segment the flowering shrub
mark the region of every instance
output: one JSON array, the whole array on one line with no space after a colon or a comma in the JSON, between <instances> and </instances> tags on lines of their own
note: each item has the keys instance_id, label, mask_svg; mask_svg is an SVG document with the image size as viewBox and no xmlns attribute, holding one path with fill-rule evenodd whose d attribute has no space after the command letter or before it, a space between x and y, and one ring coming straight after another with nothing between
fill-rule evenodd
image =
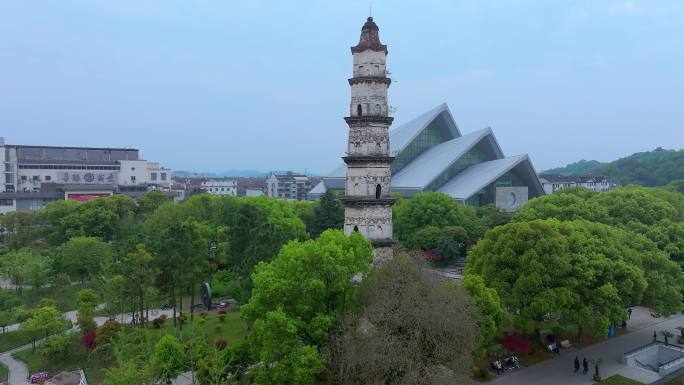
<instances>
[{"instance_id":1,"label":"flowering shrub","mask_svg":"<svg viewBox=\"0 0 684 385\"><path fill-rule=\"evenodd\" d=\"M444 257L439 254L433 250L428 250L423 253L425 259L429 261L436 262L440 262L444 260Z\"/></svg>"},{"instance_id":2,"label":"flowering shrub","mask_svg":"<svg viewBox=\"0 0 684 385\"><path fill-rule=\"evenodd\" d=\"M513 334L509 335L506 335L498 341L508 350L513 351L519 353L528 353L532 350L533 346L531 342L520 334Z\"/></svg>"},{"instance_id":3,"label":"flowering shrub","mask_svg":"<svg viewBox=\"0 0 684 385\"><path fill-rule=\"evenodd\" d=\"M81 337L81 341L83 345L86 349L91 350L95 348L96 346L96 339L97 335L95 331L90 331L86 333Z\"/></svg>"},{"instance_id":4,"label":"flowering shrub","mask_svg":"<svg viewBox=\"0 0 684 385\"><path fill-rule=\"evenodd\" d=\"M96 342L98 346L106 344L112 341L116 336L120 328L120 323L113 319L109 319L101 326L97 329Z\"/></svg>"},{"instance_id":5,"label":"flowering shrub","mask_svg":"<svg viewBox=\"0 0 684 385\"><path fill-rule=\"evenodd\" d=\"M222 350L226 348L228 343L226 339L222 338L216 341L216 347L220 350Z\"/></svg>"}]
</instances>

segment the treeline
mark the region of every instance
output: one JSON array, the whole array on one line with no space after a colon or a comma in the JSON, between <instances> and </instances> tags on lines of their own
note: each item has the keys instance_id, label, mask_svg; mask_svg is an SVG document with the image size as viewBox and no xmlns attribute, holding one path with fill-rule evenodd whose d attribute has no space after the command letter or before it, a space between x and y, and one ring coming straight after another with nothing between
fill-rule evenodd
<instances>
[{"instance_id":1,"label":"treeline","mask_svg":"<svg viewBox=\"0 0 684 385\"><path fill-rule=\"evenodd\" d=\"M193 298L200 282L211 281L219 295L230 296L244 303L249 298L251 289L250 275L256 263L273 259L283 245L292 240L304 240L319 234L328 227L341 227L343 216L341 204L329 195L319 202L291 202L263 197L215 197L207 194L195 196L182 203L169 202L163 193L153 191L135 200L125 196L114 196L81 203L63 200L51 202L36 213L14 212L0 217L3 246L0 250L0 269L16 287L17 292L50 284L60 291L74 281L96 288L106 302L108 313L113 314L135 310L142 320L150 306L167 303L175 308L181 308L184 295ZM6 312L13 310L8 304L0 310ZM11 322L14 317L0 317Z\"/></svg>"},{"instance_id":2,"label":"treeline","mask_svg":"<svg viewBox=\"0 0 684 385\"><path fill-rule=\"evenodd\" d=\"M544 173L557 174L569 176L574 175L606 175L614 178L623 185L634 184L651 187L658 186L664 186L678 180L684 180L684 150L669 150L658 148L652 151L641 152L607 163L603 163L593 160L589 161L583 160L565 166L544 171Z\"/></svg>"},{"instance_id":3,"label":"treeline","mask_svg":"<svg viewBox=\"0 0 684 385\"><path fill-rule=\"evenodd\" d=\"M501 326L501 308L516 316L513 321L516 328L525 334L532 325L537 340L542 329L553 330L554 334L565 335L574 329L580 339L585 332L604 338L610 325L619 325L627 319L626 306L647 305L657 314L670 315L682 310L682 264L684 260L684 195L663 189L629 186L600 194L583 188L564 189L553 194L533 199L513 216L511 223L490 230L470 252L464 283L494 290L497 299L489 302L490 307L483 307L485 317L491 325Z\"/></svg>"}]
</instances>

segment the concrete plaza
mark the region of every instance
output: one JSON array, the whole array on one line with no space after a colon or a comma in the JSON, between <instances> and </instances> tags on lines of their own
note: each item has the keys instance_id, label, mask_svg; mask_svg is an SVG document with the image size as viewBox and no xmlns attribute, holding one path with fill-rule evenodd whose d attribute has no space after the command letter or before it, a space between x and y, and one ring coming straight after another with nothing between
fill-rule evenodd
<instances>
[{"instance_id":1,"label":"concrete plaza","mask_svg":"<svg viewBox=\"0 0 684 385\"><path fill-rule=\"evenodd\" d=\"M625 366L620 362L622 354L652 341L654 331L668 330L676 335L680 335L677 326L684 326L684 315L679 315L668 318L654 318L650 316L648 309L636 307L632 315L632 319L628 321L628 333L582 349L571 348L562 350L560 356L521 370L505 374L489 383L496 385L589 385L594 383L592 376L594 368L591 364L589 374L574 373L574 361L575 357L591 359L597 358L604 359L600 369L601 376L605 378L618 374L646 384L656 381L661 377L656 373L645 369Z\"/></svg>"}]
</instances>

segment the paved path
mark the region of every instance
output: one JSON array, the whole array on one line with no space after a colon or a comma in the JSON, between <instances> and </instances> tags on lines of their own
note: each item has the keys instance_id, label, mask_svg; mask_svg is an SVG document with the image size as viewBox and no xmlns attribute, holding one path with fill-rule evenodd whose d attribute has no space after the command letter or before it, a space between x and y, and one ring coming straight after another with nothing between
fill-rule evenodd
<instances>
[{"instance_id":1,"label":"paved path","mask_svg":"<svg viewBox=\"0 0 684 385\"><path fill-rule=\"evenodd\" d=\"M8 368L9 374L9 381L10 385L26 385L30 383L27 381L28 375L28 369L24 363L13 358L12 355L17 352L31 348L32 344L29 344L0 354L0 363Z\"/></svg>"},{"instance_id":2,"label":"paved path","mask_svg":"<svg viewBox=\"0 0 684 385\"><path fill-rule=\"evenodd\" d=\"M32 348L32 344L28 344L0 354L0 363L4 365L8 368L10 380L10 385L24 385L28 384L28 370L25 364L21 361L15 359L12 355L17 352ZM155 309L150 311L150 318L165 314L171 318L173 310L163 310ZM64 313L64 318L70 321L75 325L77 316L77 311L69 311ZM117 321L124 323L130 323L133 317L129 314L124 314L116 317ZM95 317L94 320L98 325L101 325L110 318L108 317ZM10 326L15 330L20 326L18 324ZM77 326L69 330L72 331L77 331ZM36 343L37 345L43 342L41 340Z\"/></svg>"},{"instance_id":3,"label":"paved path","mask_svg":"<svg viewBox=\"0 0 684 385\"><path fill-rule=\"evenodd\" d=\"M577 355L581 361L585 357L589 360L596 358L603 358L603 363L600 367L601 376L605 378L618 374L648 384L660 378L657 373L645 369L629 367L620 363L622 354L652 341L654 331L668 330L679 336L679 332L675 327L684 325L684 315L679 315L667 319L650 317L647 308L634 308L632 320L628 321L628 328L631 332L582 349L565 349L561 351L561 356L518 371L506 374L490 382L493 385L588 385L592 384L593 365L590 364L590 371L585 375L574 373L574 359Z\"/></svg>"}]
</instances>

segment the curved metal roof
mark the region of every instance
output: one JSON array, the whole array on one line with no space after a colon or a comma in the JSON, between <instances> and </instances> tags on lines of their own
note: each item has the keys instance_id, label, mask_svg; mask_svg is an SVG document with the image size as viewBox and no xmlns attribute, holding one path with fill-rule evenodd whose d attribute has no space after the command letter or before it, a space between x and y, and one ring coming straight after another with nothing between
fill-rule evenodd
<instances>
[{"instance_id":1,"label":"curved metal roof","mask_svg":"<svg viewBox=\"0 0 684 385\"><path fill-rule=\"evenodd\" d=\"M410 195L422 191L437 177L471 149L479 144L487 145L491 156L496 159L469 166L443 185L438 191L446 193L456 199L467 199L514 168L519 171L529 188L532 196L544 195L543 188L527 154L505 158L503 153L491 129L486 128L462 136L446 104L441 105L390 131L390 153L396 155L406 148L416 137L432 123L439 124L447 139L443 142L427 149L392 176L391 184L392 190L405 192ZM344 189L346 173L346 164L342 163L316 186L309 193L312 199L321 194L328 188Z\"/></svg>"},{"instance_id":2,"label":"curved metal roof","mask_svg":"<svg viewBox=\"0 0 684 385\"><path fill-rule=\"evenodd\" d=\"M396 174L392 176L391 183L393 187L418 187L425 188L440 174L467 152L479 143L485 137L492 134L491 129L483 129L442 143L432 147L425 151L403 168Z\"/></svg>"},{"instance_id":3,"label":"curved metal roof","mask_svg":"<svg viewBox=\"0 0 684 385\"><path fill-rule=\"evenodd\" d=\"M527 155L522 155L514 156L490 161L479 163L468 167L445 184L438 190L457 199L467 199L498 179L509 171L518 166L525 163L534 171ZM538 194L543 194L543 188L534 174L538 183L531 183L530 189L535 189Z\"/></svg>"}]
</instances>

